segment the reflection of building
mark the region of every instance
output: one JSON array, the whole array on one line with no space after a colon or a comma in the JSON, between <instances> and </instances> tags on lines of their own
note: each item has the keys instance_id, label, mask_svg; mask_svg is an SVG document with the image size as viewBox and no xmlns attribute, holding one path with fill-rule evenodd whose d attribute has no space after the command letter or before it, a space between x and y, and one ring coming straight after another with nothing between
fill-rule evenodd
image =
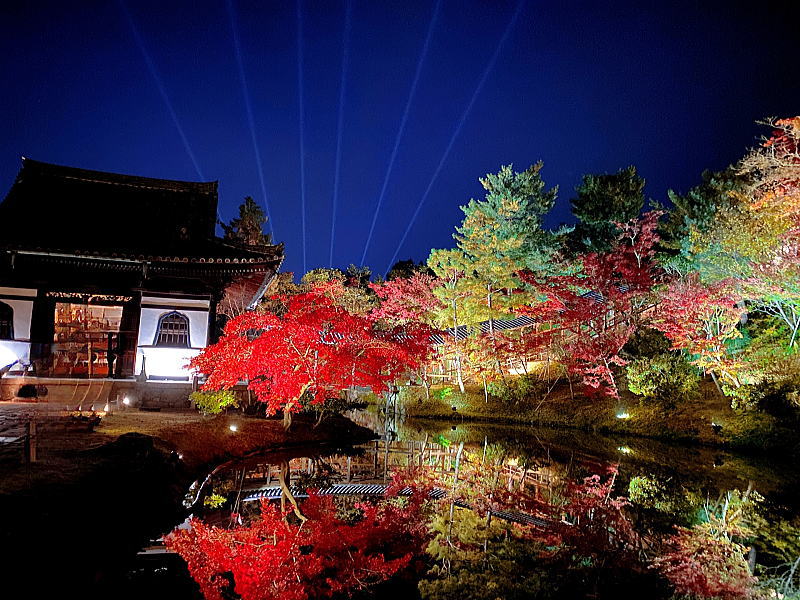
<instances>
[{"instance_id":1,"label":"reflection of building","mask_svg":"<svg viewBox=\"0 0 800 600\"><path fill-rule=\"evenodd\" d=\"M229 286L249 290L255 303L283 261L283 246L244 246L227 242L215 236L217 217L217 183L172 181L83 170L23 159L22 169L0 208L0 368L3 399L13 395L23 382L46 386L50 395L62 380L116 379L118 388L140 381L139 394L146 396L146 381L188 381L187 361L205 347L214 333L217 304Z\"/></svg>"}]
</instances>

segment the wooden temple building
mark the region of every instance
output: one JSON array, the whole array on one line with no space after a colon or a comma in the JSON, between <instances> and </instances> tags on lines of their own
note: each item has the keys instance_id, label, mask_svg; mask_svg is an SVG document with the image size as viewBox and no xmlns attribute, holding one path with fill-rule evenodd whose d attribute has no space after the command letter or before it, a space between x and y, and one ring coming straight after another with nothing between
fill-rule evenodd
<instances>
[{"instance_id":1,"label":"wooden temple building","mask_svg":"<svg viewBox=\"0 0 800 600\"><path fill-rule=\"evenodd\" d=\"M0 400L31 396L50 401L103 403L124 398L130 403L173 404L186 401L191 376L186 363L217 336L218 305L229 288L250 290L252 306L260 300L283 261L283 244L250 246L216 237L218 182L184 182L110 173L53 165L24 158L18 176L0 206Z\"/></svg>"}]
</instances>

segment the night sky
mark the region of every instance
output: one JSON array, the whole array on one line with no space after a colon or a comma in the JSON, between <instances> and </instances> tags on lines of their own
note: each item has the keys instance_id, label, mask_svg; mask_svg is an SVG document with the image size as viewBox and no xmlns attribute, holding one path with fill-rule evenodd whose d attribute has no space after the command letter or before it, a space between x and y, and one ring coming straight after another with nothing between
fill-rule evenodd
<instances>
[{"instance_id":1,"label":"night sky","mask_svg":"<svg viewBox=\"0 0 800 600\"><path fill-rule=\"evenodd\" d=\"M648 195L664 201L668 187L683 191L697 182L703 169L720 169L741 156L765 130L754 123L763 117L800 115L800 2L644 2L430 1L301 2L258 2L241 0L210 2L112 0L97 2L4 2L0 16L0 195L8 191L24 156L65 165L171 179L220 180L220 216L230 220L245 194L268 206L276 240L286 242L286 271L329 265L333 232L332 265L360 264L378 201L382 202L364 262L383 274L394 257L425 259L431 247L450 247L462 204L483 194L477 177L512 162L519 171L541 158L546 182L561 189L550 226L569 221L569 200L583 173L612 172L634 163L648 182ZM303 203L306 215L304 262Z\"/></svg>"}]
</instances>

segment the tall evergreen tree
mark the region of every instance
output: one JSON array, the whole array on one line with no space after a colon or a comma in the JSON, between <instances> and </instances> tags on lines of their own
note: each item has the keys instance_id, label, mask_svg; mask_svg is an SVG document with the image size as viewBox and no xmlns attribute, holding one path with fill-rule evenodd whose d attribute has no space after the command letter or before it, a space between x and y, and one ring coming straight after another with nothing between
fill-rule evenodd
<instances>
[{"instance_id":1,"label":"tall evergreen tree","mask_svg":"<svg viewBox=\"0 0 800 600\"><path fill-rule=\"evenodd\" d=\"M237 243L251 245L266 245L271 243L271 237L263 232L263 227L267 220L265 213L252 197L247 196L239 207L239 217L232 220L229 225L219 221L224 231L224 239Z\"/></svg>"},{"instance_id":2,"label":"tall evergreen tree","mask_svg":"<svg viewBox=\"0 0 800 600\"><path fill-rule=\"evenodd\" d=\"M716 218L735 206L744 189L745 178L732 167L720 172L705 171L702 175L702 182L689 190L686 194L679 194L671 189L667 193L672 206L665 221L658 228L662 239L661 244L667 255L663 262L668 269L682 273L690 270L693 251L692 247L698 236L704 236L714 228Z\"/></svg>"},{"instance_id":3,"label":"tall evergreen tree","mask_svg":"<svg viewBox=\"0 0 800 600\"><path fill-rule=\"evenodd\" d=\"M639 176L634 166L629 166L614 174L592 175L585 175L576 190L577 194L571 201L572 211L578 222L570 237L570 245L575 252L605 252L609 250L619 234L618 224L627 223L638 217L644 206L644 194L645 180Z\"/></svg>"},{"instance_id":4,"label":"tall evergreen tree","mask_svg":"<svg viewBox=\"0 0 800 600\"><path fill-rule=\"evenodd\" d=\"M557 188L545 189L545 184L541 177L542 161L519 173L514 172L512 165L503 166L497 174L488 174L480 180L487 193L484 200L472 200L460 209L465 213L464 221L454 237L464 251L473 256L489 258L489 253L518 265L537 271L548 262L557 245L553 234L543 229L543 218L554 206L557 195Z\"/></svg>"}]
</instances>

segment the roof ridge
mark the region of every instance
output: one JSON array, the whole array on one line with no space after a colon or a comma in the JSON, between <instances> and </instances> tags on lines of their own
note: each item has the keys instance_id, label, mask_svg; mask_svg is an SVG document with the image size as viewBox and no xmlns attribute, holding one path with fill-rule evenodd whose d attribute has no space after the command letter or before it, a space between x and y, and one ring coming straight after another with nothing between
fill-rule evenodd
<instances>
[{"instance_id":1,"label":"roof ridge","mask_svg":"<svg viewBox=\"0 0 800 600\"><path fill-rule=\"evenodd\" d=\"M205 193L216 193L218 186L218 180L204 182L158 178L88 169L39 161L22 156L23 167L20 176L24 173L26 168L68 179L90 182L150 189L159 189L171 191L201 191Z\"/></svg>"}]
</instances>

